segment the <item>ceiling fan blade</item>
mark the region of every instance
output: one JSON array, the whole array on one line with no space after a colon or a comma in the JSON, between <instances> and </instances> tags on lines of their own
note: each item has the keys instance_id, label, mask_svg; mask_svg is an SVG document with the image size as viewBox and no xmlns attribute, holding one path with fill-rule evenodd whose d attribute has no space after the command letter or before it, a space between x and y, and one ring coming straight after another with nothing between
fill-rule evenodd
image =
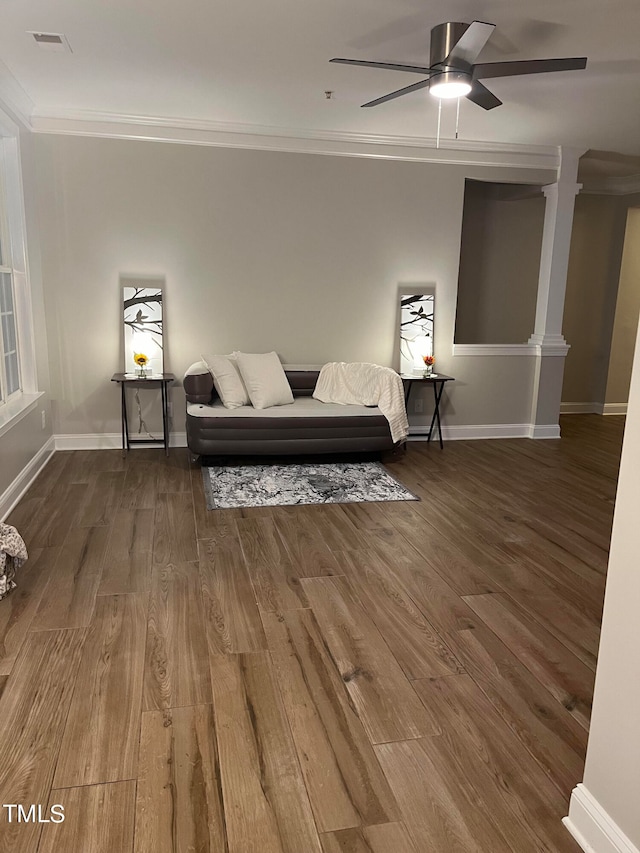
<instances>
[{"instance_id":1,"label":"ceiling fan blade","mask_svg":"<svg viewBox=\"0 0 640 853\"><path fill-rule=\"evenodd\" d=\"M477 21L473 21L468 27L443 61L441 65L450 66L472 65L486 44L495 29L496 25Z\"/></svg>"},{"instance_id":2,"label":"ceiling fan blade","mask_svg":"<svg viewBox=\"0 0 640 853\"><path fill-rule=\"evenodd\" d=\"M427 79L395 91L372 101L363 104L362 107L373 107L386 102L426 87L429 85L429 80Z\"/></svg>"},{"instance_id":3,"label":"ceiling fan blade","mask_svg":"<svg viewBox=\"0 0 640 853\"><path fill-rule=\"evenodd\" d=\"M424 75L425 74L433 73L429 67L401 64L340 58L332 58L329 62L344 64L401 71Z\"/></svg>"},{"instance_id":4,"label":"ceiling fan blade","mask_svg":"<svg viewBox=\"0 0 640 853\"><path fill-rule=\"evenodd\" d=\"M494 94L481 83L476 80L473 83L471 92L465 97L469 100L486 110L490 110L501 105L503 103Z\"/></svg>"},{"instance_id":5,"label":"ceiling fan blade","mask_svg":"<svg viewBox=\"0 0 640 853\"><path fill-rule=\"evenodd\" d=\"M484 79L529 74L576 70L581 70L585 68L587 63L587 57L513 61L476 64L473 69L473 79Z\"/></svg>"}]
</instances>

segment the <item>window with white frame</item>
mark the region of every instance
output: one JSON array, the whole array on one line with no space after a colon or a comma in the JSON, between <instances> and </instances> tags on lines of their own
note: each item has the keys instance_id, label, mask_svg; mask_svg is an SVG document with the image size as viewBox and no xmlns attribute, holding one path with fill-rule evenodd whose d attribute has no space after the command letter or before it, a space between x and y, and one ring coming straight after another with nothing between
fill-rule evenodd
<instances>
[{"instance_id":1,"label":"window with white frame","mask_svg":"<svg viewBox=\"0 0 640 853\"><path fill-rule=\"evenodd\" d=\"M26 223L20 147L21 143L19 129L0 107L0 435L27 407L31 407L42 394L38 389L35 342L26 242Z\"/></svg>"},{"instance_id":2,"label":"window with white frame","mask_svg":"<svg viewBox=\"0 0 640 853\"><path fill-rule=\"evenodd\" d=\"M3 182L0 174L0 357L0 403L5 402L21 391L20 370L15 296L14 291L14 271L11 261L10 242L8 233L6 199Z\"/></svg>"}]
</instances>

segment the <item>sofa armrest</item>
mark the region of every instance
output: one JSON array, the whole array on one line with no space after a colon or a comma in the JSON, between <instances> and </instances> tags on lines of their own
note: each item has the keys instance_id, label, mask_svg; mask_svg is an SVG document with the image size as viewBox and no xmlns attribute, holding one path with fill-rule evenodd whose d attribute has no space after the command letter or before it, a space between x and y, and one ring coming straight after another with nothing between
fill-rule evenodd
<instances>
[{"instance_id":1,"label":"sofa armrest","mask_svg":"<svg viewBox=\"0 0 640 853\"><path fill-rule=\"evenodd\" d=\"M208 404L218 396L214 388L212 375L207 366L202 360L191 365L184 374L183 385L187 401L191 403L197 403Z\"/></svg>"}]
</instances>

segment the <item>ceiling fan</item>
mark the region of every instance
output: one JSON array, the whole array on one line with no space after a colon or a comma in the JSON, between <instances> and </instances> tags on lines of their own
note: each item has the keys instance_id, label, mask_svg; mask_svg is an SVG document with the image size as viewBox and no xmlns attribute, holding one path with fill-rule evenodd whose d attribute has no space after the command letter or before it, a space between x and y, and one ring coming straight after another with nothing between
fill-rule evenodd
<instances>
[{"instance_id":1,"label":"ceiling fan","mask_svg":"<svg viewBox=\"0 0 640 853\"><path fill-rule=\"evenodd\" d=\"M463 96L487 111L503 104L480 80L484 79L520 75L585 69L587 61L586 57L479 63L475 62L497 25L476 21L470 23L449 22L438 25L431 30L430 53L430 66L424 66L339 58L332 58L330 62L394 70L429 76L423 80L366 103L362 107L373 107L423 88L429 88L430 93L439 98L458 98Z\"/></svg>"}]
</instances>

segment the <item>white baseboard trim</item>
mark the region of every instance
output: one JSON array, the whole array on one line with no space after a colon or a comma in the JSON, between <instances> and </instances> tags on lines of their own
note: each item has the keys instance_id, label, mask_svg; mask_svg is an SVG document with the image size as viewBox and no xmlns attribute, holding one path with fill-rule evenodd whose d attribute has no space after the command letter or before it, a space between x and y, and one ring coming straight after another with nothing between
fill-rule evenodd
<instances>
[{"instance_id":1,"label":"white baseboard trim","mask_svg":"<svg viewBox=\"0 0 640 853\"><path fill-rule=\"evenodd\" d=\"M442 431L443 440L462 440L520 438L530 438L543 439L560 437L560 429L558 425L508 424L486 424L484 425L471 425L443 426ZM427 440L427 431L425 426L412 426L409 430L409 441ZM437 441L437 434L431 438Z\"/></svg>"},{"instance_id":2,"label":"white baseboard trim","mask_svg":"<svg viewBox=\"0 0 640 853\"><path fill-rule=\"evenodd\" d=\"M560 408L560 414L571 414L592 413L602 415L626 415L628 403L602 403L598 402L582 403L578 403L562 402Z\"/></svg>"},{"instance_id":3,"label":"white baseboard trim","mask_svg":"<svg viewBox=\"0 0 640 853\"><path fill-rule=\"evenodd\" d=\"M54 436L55 442L55 450L61 451L78 450L122 449L122 438L121 433L98 433L96 434L58 434ZM187 447L186 432L176 432L170 434L169 441L170 447ZM158 444L148 443L135 444L135 448L161 448Z\"/></svg>"},{"instance_id":4,"label":"white baseboard trim","mask_svg":"<svg viewBox=\"0 0 640 853\"><path fill-rule=\"evenodd\" d=\"M576 786L572 793L569 810L569 815L563 819L563 824L586 853L640 853L638 849L582 783Z\"/></svg>"},{"instance_id":5,"label":"white baseboard trim","mask_svg":"<svg viewBox=\"0 0 640 853\"><path fill-rule=\"evenodd\" d=\"M560 437L559 425L505 424L489 424L487 425L473 425L443 426L443 440L466 440L500 438L533 438L540 439ZM78 450L122 449L121 433L97 433L95 434L55 434L55 450L61 451ZM170 435L170 447L187 447L186 432L175 432ZM411 426L409 440L427 440L427 426ZM135 445L142 448L159 446L152 444ZM438 440L435 435L432 439Z\"/></svg>"},{"instance_id":6,"label":"white baseboard trim","mask_svg":"<svg viewBox=\"0 0 640 853\"><path fill-rule=\"evenodd\" d=\"M607 415L626 415L627 411L628 403L605 403L602 409L602 414Z\"/></svg>"},{"instance_id":7,"label":"white baseboard trim","mask_svg":"<svg viewBox=\"0 0 640 853\"><path fill-rule=\"evenodd\" d=\"M50 459L55 449L54 437L52 435L4 492L0 496L0 521L6 518Z\"/></svg>"},{"instance_id":8,"label":"white baseboard trim","mask_svg":"<svg viewBox=\"0 0 640 853\"><path fill-rule=\"evenodd\" d=\"M562 402L560 406L560 414L580 414L587 413L602 414L603 407L601 403L593 402L586 402L582 403L578 402Z\"/></svg>"},{"instance_id":9,"label":"white baseboard trim","mask_svg":"<svg viewBox=\"0 0 640 853\"><path fill-rule=\"evenodd\" d=\"M545 425L531 424L530 427L529 437L535 439L559 439L561 436L560 426L557 424L549 424Z\"/></svg>"}]
</instances>

